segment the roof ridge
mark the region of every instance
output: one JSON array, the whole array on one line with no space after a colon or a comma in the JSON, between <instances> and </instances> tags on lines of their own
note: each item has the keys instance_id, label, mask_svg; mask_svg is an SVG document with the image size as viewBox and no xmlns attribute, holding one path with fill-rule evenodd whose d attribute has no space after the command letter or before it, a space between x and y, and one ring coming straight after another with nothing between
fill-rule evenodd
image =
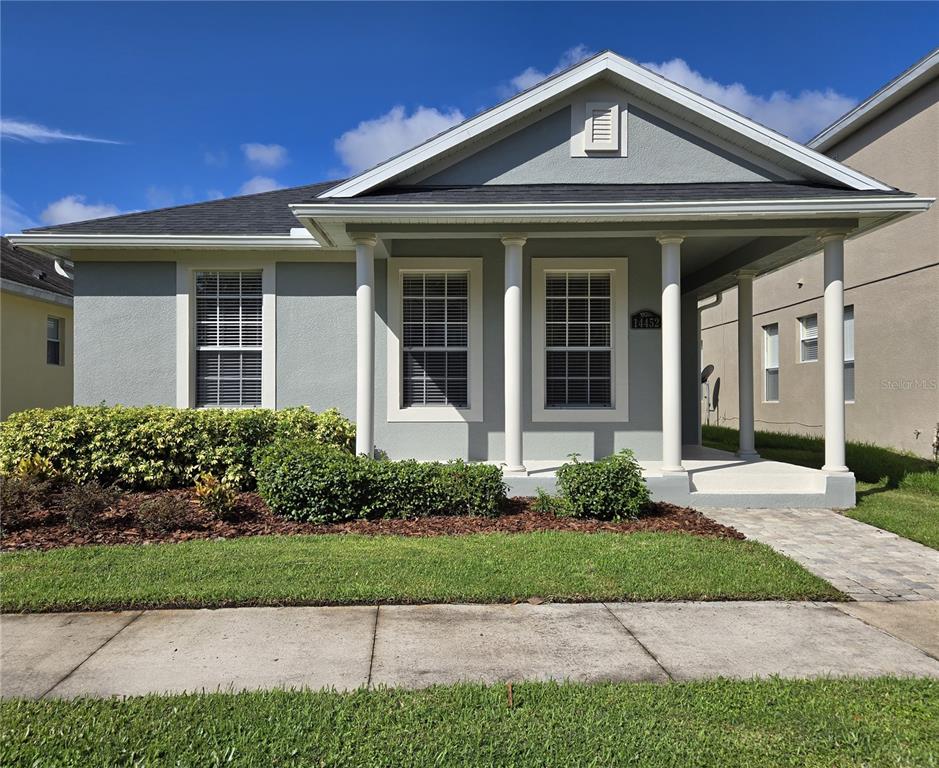
<instances>
[{"instance_id":1,"label":"roof ridge","mask_svg":"<svg viewBox=\"0 0 939 768\"><path fill-rule=\"evenodd\" d=\"M260 192L237 195L171 206L128 212L105 217L100 217L38 227L26 228L23 232L39 232L92 222L105 222L135 216L185 209L200 206L204 206L240 199L259 197L315 187L325 187L324 191L344 180L339 179L294 186Z\"/></svg>"}]
</instances>

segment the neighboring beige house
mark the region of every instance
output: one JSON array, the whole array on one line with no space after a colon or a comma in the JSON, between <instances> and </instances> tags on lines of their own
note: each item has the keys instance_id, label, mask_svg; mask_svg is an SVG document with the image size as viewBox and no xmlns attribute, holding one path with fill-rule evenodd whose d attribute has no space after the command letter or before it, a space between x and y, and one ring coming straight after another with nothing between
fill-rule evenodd
<instances>
[{"instance_id":1,"label":"neighboring beige house","mask_svg":"<svg viewBox=\"0 0 939 768\"><path fill-rule=\"evenodd\" d=\"M14 246L4 236L0 261L0 418L5 418L11 413L29 408L67 405L73 403L73 363L72 359L73 313L72 280L57 270L55 261L51 258L27 252Z\"/></svg>"},{"instance_id":2,"label":"neighboring beige house","mask_svg":"<svg viewBox=\"0 0 939 768\"><path fill-rule=\"evenodd\" d=\"M882 444L930 456L939 416L939 207L848 242L845 248L845 383L847 439ZM757 429L815 434L823 433L823 261L819 253L763 276L754 282L753 344L756 373L755 419ZM817 136L808 146L890 185L930 197L939 196L939 48ZM703 414L705 422L737 427L737 369L736 288L723 293L717 306L702 310L702 364L716 367L708 381L711 392L720 378L719 408Z\"/></svg>"}]
</instances>

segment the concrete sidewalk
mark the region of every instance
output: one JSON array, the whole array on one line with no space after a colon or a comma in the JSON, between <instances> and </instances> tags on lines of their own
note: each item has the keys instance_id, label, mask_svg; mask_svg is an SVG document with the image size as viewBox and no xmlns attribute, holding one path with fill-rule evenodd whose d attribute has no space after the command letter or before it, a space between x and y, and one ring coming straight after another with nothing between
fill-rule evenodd
<instances>
[{"instance_id":1,"label":"concrete sidewalk","mask_svg":"<svg viewBox=\"0 0 939 768\"><path fill-rule=\"evenodd\" d=\"M691 680L719 676L745 678L778 675L788 677L906 675L939 677L939 662L920 649L849 614L852 604L761 602L718 602L710 603L658 603L380 606L316 608L251 608L208 610L166 610L108 613L10 615L0 616L0 690L4 697L64 697L297 687L350 689L365 686L420 687L438 683L567 679L586 682ZM925 638L936 634L911 615L898 618L897 626L908 625ZM937 608L920 602L916 607L939 619Z\"/></svg>"}]
</instances>

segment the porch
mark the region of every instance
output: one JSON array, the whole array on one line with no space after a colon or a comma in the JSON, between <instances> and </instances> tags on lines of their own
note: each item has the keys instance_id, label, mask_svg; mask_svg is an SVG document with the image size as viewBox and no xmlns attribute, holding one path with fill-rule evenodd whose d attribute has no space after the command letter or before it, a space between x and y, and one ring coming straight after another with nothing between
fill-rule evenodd
<instances>
[{"instance_id":1,"label":"porch","mask_svg":"<svg viewBox=\"0 0 939 768\"><path fill-rule=\"evenodd\" d=\"M639 460L644 476L655 500L691 507L792 508L845 508L855 506L854 477L848 473L832 473L787 463L756 458L745 459L731 453L696 445L685 445L682 449L682 464L687 474L663 471L662 460ZM506 472L505 479L511 496L534 496L539 488L553 493L556 486L556 472L566 461L527 461L527 474Z\"/></svg>"}]
</instances>

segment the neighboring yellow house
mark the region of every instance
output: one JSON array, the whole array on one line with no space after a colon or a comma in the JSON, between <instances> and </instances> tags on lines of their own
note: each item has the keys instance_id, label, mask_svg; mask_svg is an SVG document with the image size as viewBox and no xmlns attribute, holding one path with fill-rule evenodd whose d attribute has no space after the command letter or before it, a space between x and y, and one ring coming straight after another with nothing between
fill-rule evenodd
<instances>
[{"instance_id":1,"label":"neighboring yellow house","mask_svg":"<svg viewBox=\"0 0 939 768\"><path fill-rule=\"evenodd\" d=\"M11 413L29 408L68 405L73 403L73 362L72 357L73 315L72 280L59 272L53 259L20 250L3 237L0 258L0 418L5 418Z\"/></svg>"}]
</instances>

